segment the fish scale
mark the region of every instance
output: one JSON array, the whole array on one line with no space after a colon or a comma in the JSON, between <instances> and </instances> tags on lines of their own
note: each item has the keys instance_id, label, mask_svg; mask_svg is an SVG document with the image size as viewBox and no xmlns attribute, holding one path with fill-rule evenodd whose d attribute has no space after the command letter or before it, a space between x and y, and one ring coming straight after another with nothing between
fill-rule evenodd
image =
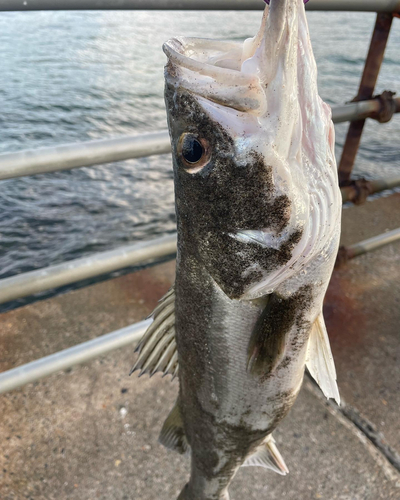
<instances>
[{"instance_id":1,"label":"fish scale","mask_svg":"<svg viewBox=\"0 0 400 500\"><path fill-rule=\"evenodd\" d=\"M221 375L222 385L216 392L220 407L216 418L221 419L232 425L236 425L241 421L248 425L265 430L269 428L268 412L269 408L269 399L279 398L280 393L295 391L298 381L294 380L290 373L286 376L278 372L275 375L283 380L281 385L276 384L272 387L265 381L255 384L254 377L246 371L247 357L247 350L253 328L260 314L260 308L241 303L239 307L236 301L225 302L223 309L220 314L221 322L221 329L225 338L224 345L228 350L218 357L220 342L216 343L215 348L211 347L212 359L212 365L223 366ZM245 414L254 404L255 400L263 401L264 405L260 407L260 414L267 413L267 419L261 418L258 413L255 417L251 412ZM288 372L293 368L289 366L280 371ZM224 358L228 358L230 363L223 365ZM215 384L210 383L215 389Z\"/></svg>"}]
</instances>

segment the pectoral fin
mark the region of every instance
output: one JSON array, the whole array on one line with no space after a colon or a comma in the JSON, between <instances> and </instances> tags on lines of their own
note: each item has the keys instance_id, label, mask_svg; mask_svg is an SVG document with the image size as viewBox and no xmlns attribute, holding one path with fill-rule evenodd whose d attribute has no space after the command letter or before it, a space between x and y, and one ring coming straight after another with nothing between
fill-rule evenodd
<instances>
[{"instance_id":1,"label":"pectoral fin","mask_svg":"<svg viewBox=\"0 0 400 500\"><path fill-rule=\"evenodd\" d=\"M135 352L139 352L139 356L130 373L140 369L140 376L147 373L151 376L157 372L161 372L165 375L172 374L174 379L178 372L178 362L175 335L175 293L173 286L161 300L151 315L154 320L148 328L139 343Z\"/></svg>"},{"instance_id":2,"label":"pectoral fin","mask_svg":"<svg viewBox=\"0 0 400 500\"><path fill-rule=\"evenodd\" d=\"M282 360L285 354L287 334L291 328L295 320L296 311L292 298L285 299L274 292L268 296L268 301L264 310L258 320L253 330L249 343L247 368L250 373L260 376L270 373L277 367Z\"/></svg>"},{"instance_id":3,"label":"pectoral fin","mask_svg":"<svg viewBox=\"0 0 400 500\"><path fill-rule=\"evenodd\" d=\"M320 387L326 397L335 399L338 405L340 404L340 397L336 380L336 372L327 332L322 311L317 318L313 325L308 344L306 359L306 365L310 373Z\"/></svg>"},{"instance_id":4,"label":"pectoral fin","mask_svg":"<svg viewBox=\"0 0 400 500\"><path fill-rule=\"evenodd\" d=\"M260 446L258 446L255 452L248 457L242 466L259 466L270 469L282 475L286 475L289 471L284 461L275 444L275 440L273 439L272 435L269 435Z\"/></svg>"},{"instance_id":5,"label":"pectoral fin","mask_svg":"<svg viewBox=\"0 0 400 500\"><path fill-rule=\"evenodd\" d=\"M189 445L187 441L183 426L178 399L175 404L163 425L159 438L159 442L165 447L176 451L181 454L184 454L189 449Z\"/></svg>"}]
</instances>

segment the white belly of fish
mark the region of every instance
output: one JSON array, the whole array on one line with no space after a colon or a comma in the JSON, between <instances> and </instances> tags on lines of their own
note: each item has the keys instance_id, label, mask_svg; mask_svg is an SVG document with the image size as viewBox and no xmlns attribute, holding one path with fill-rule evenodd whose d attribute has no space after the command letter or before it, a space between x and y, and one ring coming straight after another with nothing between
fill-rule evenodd
<instances>
[{"instance_id":1,"label":"white belly of fish","mask_svg":"<svg viewBox=\"0 0 400 500\"><path fill-rule=\"evenodd\" d=\"M291 360L278 366L274 373L268 375L262 380L247 371L248 348L253 329L260 314L260 307L250 302L230 301L216 285L215 293L219 298L215 305L216 310L213 320L215 327L210 353L210 370L203 382L203 387L199 387L198 397L205 411L213 413L216 419L235 426L241 424L260 430L268 429L275 420L278 414L285 410L285 406L295 398L300 388L303 378L308 335L311 325L300 333L295 324L288 335L285 357ZM300 335L304 337L304 344L301 350L295 352L290 346L292 338Z\"/></svg>"}]
</instances>

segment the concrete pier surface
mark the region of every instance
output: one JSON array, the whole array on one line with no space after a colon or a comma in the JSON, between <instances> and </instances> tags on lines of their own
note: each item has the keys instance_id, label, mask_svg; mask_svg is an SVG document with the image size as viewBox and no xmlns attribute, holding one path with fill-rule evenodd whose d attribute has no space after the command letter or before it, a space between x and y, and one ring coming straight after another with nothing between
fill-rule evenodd
<instances>
[{"instance_id":1,"label":"concrete pier surface","mask_svg":"<svg viewBox=\"0 0 400 500\"><path fill-rule=\"evenodd\" d=\"M278 446L291 472L285 478L259 467L241 468L230 487L232 500L312 499L369 500L400 498L400 242L355 259L335 271L325 300L325 315L337 369L339 387L344 403L340 408L327 401L307 376L299 397L292 410L274 434ZM178 383L155 375L152 379L127 376L135 358L133 345L0 396L0 499L5 500L71 500L174 500L187 480L189 472L189 459L167 451L157 441L159 431L177 395ZM174 263L170 262L26 306L0 315L0 372L141 320L149 314L159 298L169 287L174 278ZM343 244L351 244L400 226L400 193L343 210Z\"/></svg>"}]
</instances>

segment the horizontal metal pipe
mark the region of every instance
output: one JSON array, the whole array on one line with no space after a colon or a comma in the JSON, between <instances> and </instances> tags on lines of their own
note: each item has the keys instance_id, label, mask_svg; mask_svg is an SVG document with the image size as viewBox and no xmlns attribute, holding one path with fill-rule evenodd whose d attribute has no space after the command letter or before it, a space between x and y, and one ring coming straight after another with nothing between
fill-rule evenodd
<instances>
[{"instance_id":1,"label":"horizontal metal pipe","mask_svg":"<svg viewBox=\"0 0 400 500\"><path fill-rule=\"evenodd\" d=\"M353 102L332 108L332 119L335 124L339 123L364 119L370 117L376 118L382 110L382 102L378 96L378 98L361 101ZM400 98L393 98L394 107L392 112L396 113L400 113Z\"/></svg>"},{"instance_id":2,"label":"horizontal metal pipe","mask_svg":"<svg viewBox=\"0 0 400 500\"><path fill-rule=\"evenodd\" d=\"M0 155L0 180L42 173L46 173L125 160L135 158L168 153L171 149L169 136L167 131L102 140L91 141L73 144L69 144L46 148L4 154Z\"/></svg>"},{"instance_id":3,"label":"horizontal metal pipe","mask_svg":"<svg viewBox=\"0 0 400 500\"><path fill-rule=\"evenodd\" d=\"M94 277L131 266L143 264L157 259L176 255L177 244L176 233L163 237L122 247L109 251L95 254L92 256L69 261L61 264L25 273L0 280L0 304L58 287L67 285L75 282ZM400 185L399 177L383 179L370 182L376 187L376 191L393 188Z\"/></svg>"},{"instance_id":4,"label":"horizontal metal pipe","mask_svg":"<svg viewBox=\"0 0 400 500\"><path fill-rule=\"evenodd\" d=\"M0 0L0 11L58 10L258 10L262 9L264 4L259 0ZM346 11L365 11L396 12L400 10L400 0L312 0L305 6L309 10Z\"/></svg>"},{"instance_id":5,"label":"horizontal metal pipe","mask_svg":"<svg viewBox=\"0 0 400 500\"><path fill-rule=\"evenodd\" d=\"M170 141L168 131L160 131L155 133L133 136L63 145L0 155L0 180L37 174L46 173L125 160L167 153L171 151ZM378 100L370 100L342 105L332 109L332 120L336 123L363 118L380 111L380 104ZM400 112L400 97L395 100L397 106L396 111Z\"/></svg>"},{"instance_id":6,"label":"horizontal metal pipe","mask_svg":"<svg viewBox=\"0 0 400 500\"><path fill-rule=\"evenodd\" d=\"M152 320L150 319L129 326L72 347L42 358L4 372L0 374L0 394L15 389L56 372L88 361L96 357L125 346L130 345L135 342L139 341Z\"/></svg>"},{"instance_id":7,"label":"horizontal metal pipe","mask_svg":"<svg viewBox=\"0 0 400 500\"><path fill-rule=\"evenodd\" d=\"M384 246L397 241L400 241L400 228L396 229L349 246L340 246L335 263L335 267L340 267L347 263L347 261L365 253L376 250Z\"/></svg>"},{"instance_id":8,"label":"horizontal metal pipe","mask_svg":"<svg viewBox=\"0 0 400 500\"><path fill-rule=\"evenodd\" d=\"M138 341L144 333L152 320L149 319L110 333L56 353L7 371L0 374L0 393L12 390L51 374L87 361L116 349L126 346ZM351 258L376 249L393 242L400 240L400 228L344 248L348 254L347 258Z\"/></svg>"},{"instance_id":9,"label":"horizontal metal pipe","mask_svg":"<svg viewBox=\"0 0 400 500\"><path fill-rule=\"evenodd\" d=\"M372 193L374 193L382 191L388 189L392 189L400 186L400 176L394 176L386 179L380 179L372 180L371 179L370 184L372 188Z\"/></svg>"},{"instance_id":10,"label":"horizontal metal pipe","mask_svg":"<svg viewBox=\"0 0 400 500\"><path fill-rule=\"evenodd\" d=\"M0 304L47 290L111 272L120 269L131 266L140 265L170 255L176 255L176 233L149 241L137 243L87 257L69 261L64 263L33 271L0 280Z\"/></svg>"},{"instance_id":11,"label":"horizontal metal pipe","mask_svg":"<svg viewBox=\"0 0 400 500\"><path fill-rule=\"evenodd\" d=\"M394 176L389 178L383 179L377 179L369 181L362 181L362 187L366 188L365 199L363 195L361 202L364 202L366 197L372 194L380 192L388 189L392 189L400 186L400 176ZM342 198L343 202L353 201L357 203L359 194L357 186L358 181L356 179L355 183L341 188Z\"/></svg>"},{"instance_id":12,"label":"horizontal metal pipe","mask_svg":"<svg viewBox=\"0 0 400 500\"><path fill-rule=\"evenodd\" d=\"M400 240L400 228L390 231L347 247L346 248L348 254L348 258L353 258L368 252L373 251L396 241Z\"/></svg>"},{"instance_id":13,"label":"horizontal metal pipe","mask_svg":"<svg viewBox=\"0 0 400 500\"><path fill-rule=\"evenodd\" d=\"M379 112L381 105L378 100L373 99L373 100L355 102L332 108L332 119L334 123L339 123L356 120L367 117L373 113Z\"/></svg>"}]
</instances>

